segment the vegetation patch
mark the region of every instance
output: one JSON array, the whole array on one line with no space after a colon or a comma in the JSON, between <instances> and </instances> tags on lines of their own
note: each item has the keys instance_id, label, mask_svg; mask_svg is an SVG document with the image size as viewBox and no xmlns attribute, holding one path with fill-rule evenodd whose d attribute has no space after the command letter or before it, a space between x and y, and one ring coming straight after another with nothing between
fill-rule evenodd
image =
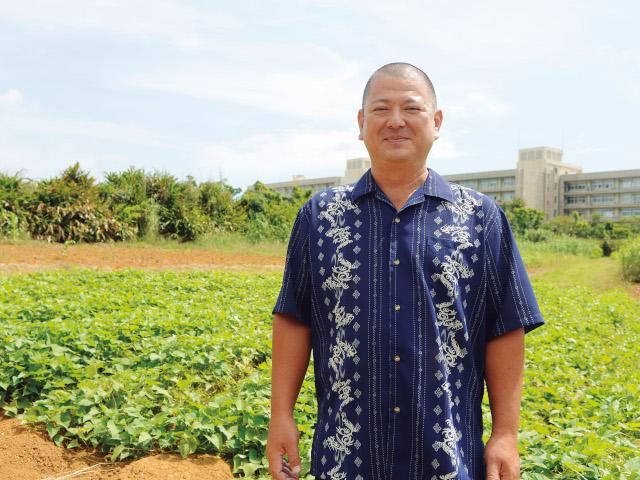
<instances>
[{"instance_id":1,"label":"vegetation patch","mask_svg":"<svg viewBox=\"0 0 640 480\"><path fill-rule=\"evenodd\" d=\"M280 275L192 272L184 273L127 271L99 273L81 270L68 273L46 273L0 278L0 405L7 413L32 422L42 422L55 443L69 447L90 446L110 454L113 460L136 457L156 451L205 452L220 455L233 466L235 473L247 476L268 475L265 453L269 415L271 309L280 284ZM522 438L523 478L596 479L632 478L640 473L636 451L640 448L638 397L636 349L640 336L636 313L640 304L621 291L600 293L582 286L559 290L552 282L538 281L534 284L547 324L527 336L527 367L522 414ZM312 366L307 374L296 410L304 469L307 473L316 411ZM485 427L490 431L488 410Z\"/></svg>"}]
</instances>

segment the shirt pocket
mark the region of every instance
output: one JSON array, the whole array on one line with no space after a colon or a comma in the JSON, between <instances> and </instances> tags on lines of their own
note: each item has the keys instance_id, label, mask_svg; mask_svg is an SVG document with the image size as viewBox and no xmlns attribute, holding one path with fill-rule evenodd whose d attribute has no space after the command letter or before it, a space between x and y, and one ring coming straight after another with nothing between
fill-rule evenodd
<instances>
[{"instance_id":1,"label":"shirt pocket","mask_svg":"<svg viewBox=\"0 0 640 480\"><path fill-rule=\"evenodd\" d=\"M435 302L443 302L453 300L460 296L460 283L474 276L474 272L470 265L471 260L463 243L447 235L436 236L428 235L424 260L425 272L431 287L431 292Z\"/></svg>"}]
</instances>

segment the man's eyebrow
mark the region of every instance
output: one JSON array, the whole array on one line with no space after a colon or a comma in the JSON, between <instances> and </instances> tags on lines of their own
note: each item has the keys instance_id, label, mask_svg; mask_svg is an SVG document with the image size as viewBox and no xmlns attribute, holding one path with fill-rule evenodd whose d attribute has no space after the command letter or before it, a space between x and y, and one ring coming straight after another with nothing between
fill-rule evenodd
<instances>
[{"instance_id":1,"label":"man's eyebrow","mask_svg":"<svg viewBox=\"0 0 640 480\"><path fill-rule=\"evenodd\" d=\"M415 97L410 97L406 99L401 103L407 104L408 103L426 103L423 98ZM379 99L375 99L370 102L371 104L380 103L390 103L393 101L392 100L385 98L381 98Z\"/></svg>"}]
</instances>

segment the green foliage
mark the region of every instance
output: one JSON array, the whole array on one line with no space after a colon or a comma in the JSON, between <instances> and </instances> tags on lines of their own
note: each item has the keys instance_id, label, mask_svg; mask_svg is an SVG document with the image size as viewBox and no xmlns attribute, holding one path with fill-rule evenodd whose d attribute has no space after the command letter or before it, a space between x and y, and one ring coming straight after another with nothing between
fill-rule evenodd
<instances>
[{"instance_id":1,"label":"green foliage","mask_svg":"<svg viewBox=\"0 0 640 480\"><path fill-rule=\"evenodd\" d=\"M619 253L619 256L623 279L634 282L640 282L640 238L636 238L626 243Z\"/></svg>"},{"instance_id":2,"label":"green foliage","mask_svg":"<svg viewBox=\"0 0 640 480\"><path fill-rule=\"evenodd\" d=\"M568 236L552 235L544 241L533 241L526 236L518 238L517 243L525 263L529 267L538 267L547 264L550 257L553 258L569 256L573 257L577 256L591 258L597 258L601 256L602 252L598 242L592 239L585 239Z\"/></svg>"},{"instance_id":3,"label":"green foliage","mask_svg":"<svg viewBox=\"0 0 640 480\"><path fill-rule=\"evenodd\" d=\"M540 229L544 220L544 213L533 208L521 207L515 207L506 212L509 221L514 232L517 234L523 235L528 230L533 230Z\"/></svg>"},{"instance_id":4,"label":"green foliage","mask_svg":"<svg viewBox=\"0 0 640 480\"><path fill-rule=\"evenodd\" d=\"M503 202L500 205L503 210L507 213L517 208L524 208L526 205L523 199L522 199L518 197L514 197L512 200Z\"/></svg>"},{"instance_id":5,"label":"green foliage","mask_svg":"<svg viewBox=\"0 0 640 480\"><path fill-rule=\"evenodd\" d=\"M243 232L249 239L257 242L266 239L274 239L285 241L289 238L294 219L299 209L312 195L311 190L302 190L296 187L291 197L287 197L266 187L260 182L255 182L253 190L246 191L239 201L239 206L245 218Z\"/></svg>"},{"instance_id":6,"label":"green foliage","mask_svg":"<svg viewBox=\"0 0 640 480\"><path fill-rule=\"evenodd\" d=\"M55 443L69 447L90 446L109 454L115 460L140 456L150 451L207 452L221 455L232 464L235 474L245 476L268 476L265 453L269 416L270 382L270 312L282 277L278 274L137 272L129 271L103 273L76 271L69 273L44 273L0 278L0 408L29 422L42 422ZM639 468L636 454L640 445L637 400L640 390L634 378L637 367L636 349L640 334L636 313L640 305L623 292L600 293L580 286L559 290L554 283L533 281L547 325L527 335L527 365L523 402L521 435L523 478L592 479L632 478ZM304 473L308 471L316 409L312 369L307 373L296 408Z\"/></svg>"},{"instance_id":7,"label":"green foliage","mask_svg":"<svg viewBox=\"0 0 640 480\"><path fill-rule=\"evenodd\" d=\"M29 202L29 211L28 228L33 238L56 242L101 242L109 240L124 240L132 238L135 233L133 229L113 217L106 206L99 200L99 192L92 177L81 169L77 163L63 172L61 176L40 182Z\"/></svg>"},{"instance_id":8,"label":"green foliage","mask_svg":"<svg viewBox=\"0 0 640 480\"><path fill-rule=\"evenodd\" d=\"M0 237L11 238L16 238L22 235L27 230L27 217L25 209L25 205L27 196L27 183L19 174L11 175L0 173Z\"/></svg>"},{"instance_id":9,"label":"green foliage","mask_svg":"<svg viewBox=\"0 0 640 480\"><path fill-rule=\"evenodd\" d=\"M163 235L183 241L192 241L208 229L208 220L199 207L199 194L197 185L193 177L188 177L186 181L180 182L174 176L164 173L157 173L147 177L147 194L154 203L158 205L158 232Z\"/></svg>"},{"instance_id":10,"label":"green foliage","mask_svg":"<svg viewBox=\"0 0 640 480\"><path fill-rule=\"evenodd\" d=\"M28 192L23 192L25 183L19 176L0 175L0 237L17 237L21 231L28 231L33 238L57 242L100 242L110 240L144 239L153 241L160 236L185 242L207 235L211 237L220 233L239 232L253 242L266 241L287 241L296 214L302 204L311 197L311 192L295 188L292 197L286 197L257 182L253 191L248 191L238 199L234 198L241 191L222 182L205 182L198 184L192 176L182 182L170 174L162 172L149 173L132 167L122 172L107 172L104 182L98 184L76 164L57 177L39 182Z\"/></svg>"},{"instance_id":11,"label":"green foliage","mask_svg":"<svg viewBox=\"0 0 640 480\"><path fill-rule=\"evenodd\" d=\"M241 191L222 182L204 182L199 185L199 202L201 210L208 218L211 223L212 227L215 231L237 231L242 221L242 216L234 200L234 196Z\"/></svg>"},{"instance_id":12,"label":"green foliage","mask_svg":"<svg viewBox=\"0 0 640 480\"><path fill-rule=\"evenodd\" d=\"M528 241L535 243L543 242L548 241L552 238L552 234L548 230L540 229L530 229L525 231L524 238Z\"/></svg>"},{"instance_id":13,"label":"green foliage","mask_svg":"<svg viewBox=\"0 0 640 480\"><path fill-rule=\"evenodd\" d=\"M113 460L139 456L151 450L169 450L184 454L206 451L222 455L241 473L261 468L269 416L270 382L270 311L280 278L276 275L149 272L130 271L110 273L80 271L69 274L49 273L0 279L0 408L31 422L42 422L56 444L89 446L110 454ZM307 380L299 414L302 432L309 432L316 401L310 390L313 374ZM302 438L307 446L312 438Z\"/></svg>"},{"instance_id":14,"label":"green foliage","mask_svg":"<svg viewBox=\"0 0 640 480\"><path fill-rule=\"evenodd\" d=\"M547 478L562 479L603 479L636 478L639 472L637 453L640 447L640 425L637 399L640 392L639 384L632 380L637 370L637 344L640 339L640 326L636 316L640 303L621 291L601 293L579 286L559 291L555 284L533 281L547 325L527 336L527 361L522 411L521 443L523 479Z\"/></svg>"},{"instance_id":15,"label":"green foliage","mask_svg":"<svg viewBox=\"0 0 640 480\"><path fill-rule=\"evenodd\" d=\"M136 238L152 238L158 234L158 206L153 199L147 197L147 175L143 170L131 168L122 172L108 172L105 176L105 181L99 185L100 197L108 206L110 210L118 220L135 229Z\"/></svg>"},{"instance_id":16,"label":"green foliage","mask_svg":"<svg viewBox=\"0 0 640 480\"><path fill-rule=\"evenodd\" d=\"M578 212L573 212L572 216L559 216L551 219L544 223L546 228L557 234L574 236L582 238L596 238L602 240L614 240L625 239L640 234L640 219L636 218L624 218L614 221L607 220L603 222L601 216L596 213L590 221L585 220ZM616 248L615 243L609 242L614 252Z\"/></svg>"}]
</instances>

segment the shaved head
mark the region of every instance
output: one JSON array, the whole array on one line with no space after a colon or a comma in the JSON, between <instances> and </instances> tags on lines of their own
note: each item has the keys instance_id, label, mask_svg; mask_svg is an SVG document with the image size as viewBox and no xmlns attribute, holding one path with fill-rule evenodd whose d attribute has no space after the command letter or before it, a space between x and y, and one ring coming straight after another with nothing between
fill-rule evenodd
<instances>
[{"instance_id":1,"label":"shaved head","mask_svg":"<svg viewBox=\"0 0 640 480\"><path fill-rule=\"evenodd\" d=\"M437 108L437 104L435 90L429 77L420 69L412 64L401 62L393 62L385 65L377 69L369 78L365 86L362 99L362 108L364 112L364 106L370 90L371 86L376 78L382 75L404 78L411 77L417 78L423 81L432 98L431 105L434 112Z\"/></svg>"}]
</instances>

